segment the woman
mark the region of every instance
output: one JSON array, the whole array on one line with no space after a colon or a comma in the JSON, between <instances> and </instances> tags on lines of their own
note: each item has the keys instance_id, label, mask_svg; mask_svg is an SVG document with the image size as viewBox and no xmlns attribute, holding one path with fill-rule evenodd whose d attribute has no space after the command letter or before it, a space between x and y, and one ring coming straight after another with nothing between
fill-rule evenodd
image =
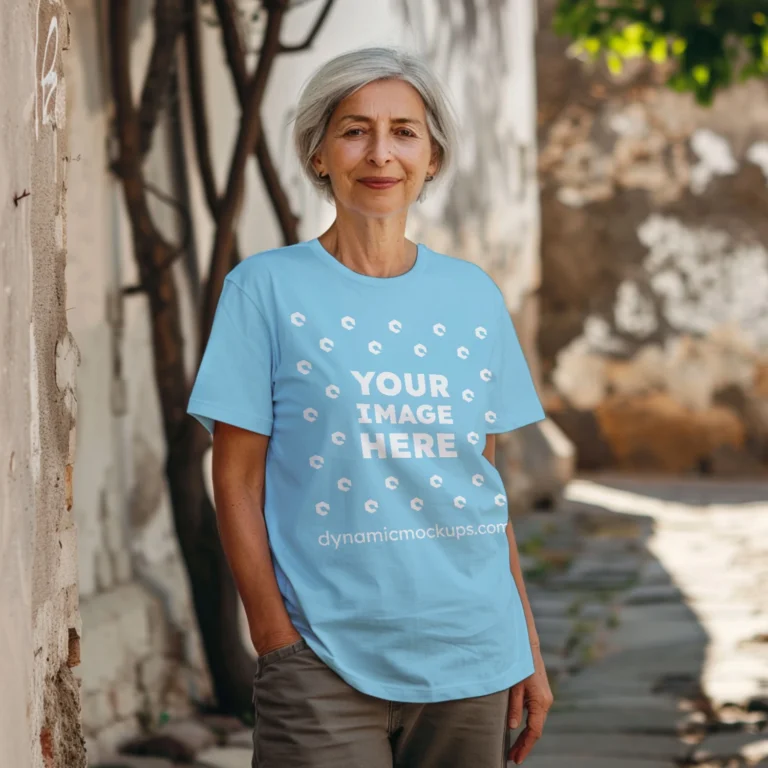
<instances>
[{"instance_id":1,"label":"woman","mask_svg":"<svg viewBox=\"0 0 768 768\"><path fill-rule=\"evenodd\" d=\"M528 720L509 754L520 763L540 735L552 699L525 590L501 478L493 463L495 435L545 418L502 296L492 279L474 263L437 253L404 237L407 213L433 179L446 172L455 149L455 130L448 104L434 76L416 56L378 47L346 54L324 65L302 91L295 124L295 145L309 179L336 204L336 222L316 240L251 256L228 274L188 409L213 435L213 475L219 532L243 602L259 659L255 683L254 765L260 768L341 767L495 768L504 764L507 729L521 726L524 704Z\"/></svg>"}]
</instances>

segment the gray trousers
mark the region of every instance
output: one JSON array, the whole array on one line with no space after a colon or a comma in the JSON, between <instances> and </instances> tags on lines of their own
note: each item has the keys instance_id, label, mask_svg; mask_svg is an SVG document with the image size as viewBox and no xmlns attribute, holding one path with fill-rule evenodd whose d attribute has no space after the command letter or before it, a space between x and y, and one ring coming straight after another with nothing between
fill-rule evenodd
<instances>
[{"instance_id":1,"label":"gray trousers","mask_svg":"<svg viewBox=\"0 0 768 768\"><path fill-rule=\"evenodd\" d=\"M501 768L506 765L507 739L508 690L480 697L425 704L401 703L371 697L354 689L317 657L303 639L293 644L269 653L258 659L254 688L255 715L253 768Z\"/></svg>"}]
</instances>

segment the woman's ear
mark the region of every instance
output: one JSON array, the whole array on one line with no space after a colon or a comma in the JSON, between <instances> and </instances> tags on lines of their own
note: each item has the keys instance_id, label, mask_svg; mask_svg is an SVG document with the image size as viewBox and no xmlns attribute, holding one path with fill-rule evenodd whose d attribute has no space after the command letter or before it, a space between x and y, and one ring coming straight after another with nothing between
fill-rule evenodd
<instances>
[{"instance_id":1,"label":"woman's ear","mask_svg":"<svg viewBox=\"0 0 768 768\"><path fill-rule=\"evenodd\" d=\"M433 177L437 174L440 169L441 164L440 149L438 145L433 142L431 158L427 171L427 175Z\"/></svg>"},{"instance_id":2,"label":"woman's ear","mask_svg":"<svg viewBox=\"0 0 768 768\"><path fill-rule=\"evenodd\" d=\"M325 176L326 172L322 161L318 153L312 159L312 164L314 169L318 176Z\"/></svg>"}]
</instances>

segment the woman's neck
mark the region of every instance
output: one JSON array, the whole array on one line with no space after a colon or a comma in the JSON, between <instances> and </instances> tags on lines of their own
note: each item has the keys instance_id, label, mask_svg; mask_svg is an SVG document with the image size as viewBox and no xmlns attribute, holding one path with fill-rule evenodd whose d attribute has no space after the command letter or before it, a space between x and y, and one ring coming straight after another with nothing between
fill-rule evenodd
<instances>
[{"instance_id":1,"label":"woman's neck","mask_svg":"<svg viewBox=\"0 0 768 768\"><path fill-rule=\"evenodd\" d=\"M393 277L408 271L413 267L417 256L417 246L404 237L405 220L383 219L360 221L353 221L338 215L332 226L318 239L324 248L346 267L359 273L375 277Z\"/></svg>"}]
</instances>

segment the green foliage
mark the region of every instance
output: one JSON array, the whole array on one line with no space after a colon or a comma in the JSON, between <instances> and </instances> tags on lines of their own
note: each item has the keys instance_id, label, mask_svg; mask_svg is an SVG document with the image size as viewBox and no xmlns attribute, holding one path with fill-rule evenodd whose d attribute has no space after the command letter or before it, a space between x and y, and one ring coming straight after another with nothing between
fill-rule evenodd
<instances>
[{"instance_id":1,"label":"green foliage","mask_svg":"<svg viewBox=\"0 0 768 768\"><path fill-rule=\"evenodd\" d=\"M574 40L573 48L576 53L594 59L603 55L610 72L620 74L626 60L645 56L658 65L672 60L675 65L667 84L674 90L693 93L699 103L709 104L717 90L739 81L768 76L768 0L560 0L554 18L554 31Z\"/></svg>"}]
</instances>

